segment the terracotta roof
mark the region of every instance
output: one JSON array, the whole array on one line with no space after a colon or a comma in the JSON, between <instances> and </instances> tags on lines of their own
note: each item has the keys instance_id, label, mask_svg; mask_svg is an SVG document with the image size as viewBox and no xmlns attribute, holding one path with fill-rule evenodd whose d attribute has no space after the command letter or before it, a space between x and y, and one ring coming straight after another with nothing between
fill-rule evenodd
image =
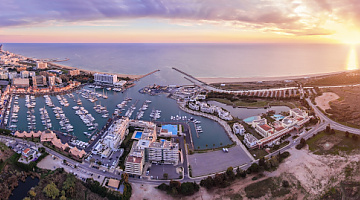
<instances>
[{"instance_id":1,"label":"terracotta roof","mask_svg":"<svg viewBox=\"0 0 360 200\"><path fill-rule=\"evenodd\" d=\"M263 130L268 131L272 129L269 125L265 124L259 126L263 129Z\"/></svg>"},{"instance_id":2,"label":"terracotta roof","mask_svg":"<svg viewBox=\"0 0 360 200\"><path fill-rule=\"evenodd\" d=\"M284 129L284 127L282 126L277 127L275 129L276 131L280 131Z\"/></svg>"},{"instance_id":3,"label":"terracotta roof","mask_svg":"<svg viewBox=\"0 0 360 200\"><path fill-rule=\"evenodd\" d=\"M26 148L23 152L25 154L27 154L30 150L30 148Z\"/></svg>"},{"instance_id":4,"label":"terracotta roof","mask_svg":"<svg viewBox=\"0 0 360 200\"><path fill-rule=\"evenodd\" d=\"M83 150L80 151L77 147L73 147L75 148L71 148L69 152L70 153L73 155L78 157L81 158L87 153Z\"/></svg>"}]
</instances>

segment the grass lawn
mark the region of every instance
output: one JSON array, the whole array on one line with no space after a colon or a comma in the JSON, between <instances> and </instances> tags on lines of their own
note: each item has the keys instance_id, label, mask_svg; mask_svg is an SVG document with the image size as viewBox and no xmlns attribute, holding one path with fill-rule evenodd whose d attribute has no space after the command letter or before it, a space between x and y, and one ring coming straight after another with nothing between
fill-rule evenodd
<instances>
[{"instance_id":1,"label":"grass lawn","mask_svg":"<svg viewBox=\"0 0 360 200\"><path fill-rule=\"evenodd\" d=\"M360 139L354 140L351 133L349 137L346 137L344 132L335 130L335 134L326 133L325 131L320 132L316 135L305 142L309 145L309 150L313 152L314 154L323 155L328 154L337 155L341 152L349 153L353 151L353 150L357 150L360 149Z\"/></svg>"}]
</instances>

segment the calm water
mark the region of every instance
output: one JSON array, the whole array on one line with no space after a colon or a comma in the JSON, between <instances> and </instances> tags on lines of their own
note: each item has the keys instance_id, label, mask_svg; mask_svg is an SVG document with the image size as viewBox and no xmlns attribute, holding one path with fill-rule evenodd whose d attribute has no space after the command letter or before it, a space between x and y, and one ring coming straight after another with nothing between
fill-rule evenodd
<instances>
[{"instance_id":1,"label":"calm water","mask_svg":"<svg viewBox=\"0 0 360 200\"><path fill-rule=\"evenodd\" d=\"M135 118L136 114L138 110L146 100L151 100L152 102L144 114L143 120L151 120L149 115L153 109L161 110L161 118L157 121L167 122L171 122L171 116L179 115L182 116L193 117L201 122L203 133L201 133L199 138L197 138L195 130L192 128L193 139L195 147L205 148L207 143L209 145L215 144L217 148L221 142L223 146L231 143L223 128L217 123L209 119L185 113L179 109L175 100L168 98L164 95L156 96L151 96L146 94L142 94L138 92L141 88L150 84L155 80L158 74L154 74L143 79L136 84L136 86L129 89L123 93L119 93L111 91L107 91L108 99L98 98L97 104L101 103L102 105L106 106L110 113L108 114L112 114L117 104L121 103L126 97L131 97L132 101L128 105L126 109L138 100L137 107L131 118ZM79 116L75 114L75 110L71 108L77 104L73 100L66 95L63 96L68 99L70 106L66 107L62 107L65 114L69 118L70 124L74 125L74 133L80 140L87 141L90 139L82 133L85 131L89 132L86 125L81 120ZM60 130L59 120L56 119L52 109L45 104L45 99L42 97L37 97L35 110L36 122L37 130L44 130L44 127L41 123L39 108L44 107L46 108L49 114L54 130ZM100 127L103 127L106 123L107 119L101 117L101 114L96 113L93 108L94 104L74 92L75 98L79 97L82 101L83 105L95 118ZM22 122L26 122L26 116L25 97L19 97L19 103L20 109L18 115L19 116L17 125L19 130L27 130L27 123L20 123ZM61 107L60 103L55 96L51 96L52 102L57 106ZM186 80L179 76L178 79L186 83ZM97 93L102 93L103 89L97 89ZM122 115L126 113L125 109L122 114ZM175 76L180 74L176 73Z\"/></svg>"},{"instance_id":2,"label":"calm water","mask_svg":"<svg viewBox=\"0 0 360 200\"><path fill-rule=\"evenodd\" d=\"M349 52L349 46L341 45L300 45L244 44L240 45L210 44L5 44L3 49L30 57L43 58L71 58L61 64L92 70L133 74L144 74L159 68L160 71L137 82L136 86L123 93L108 92L108 100L98 98L112 114L117 104L127 97L132 97L132 102L128 106L139 100L137 108L132 117L134 117L138 109L147 98L152 101L144 115L144 120L150 120L149 115L152 109L162 110L160 121L171 121L169 117L177 115L191 117L192 115L182 112L177 106L175 101L164 96L151 96L137 92L143 87L155 83L160 85L179 84L190 84L182 75L170 68L175 67L200 77L243 77L296 75L340 71L345 69L347 56ZM194 128L192 132L195 147L205 148L206 144L216 146L229 144L230 140L223 129L218 123L203 117L192 116L200 121L204 132L197 139ZM65 95L70 103L70 107L62 107L74 128L75 135L81 140L85 141L89 140L83 133L87 128L72 108L76 103ZM233 109L230 105L228 109L235 117L244 118L260 114L266 110L260 109ZM107 121L92 109L94 104L81 97L84 106L95 118L101 128ZM20 107L18 127L22 130L27 130L27 124L19 122L26 121L26 111L24 99L19 100ZM37 123L37 129L43 130L39 112L39 108L44 106L44 97L38 97L35 112ZM59 130L59 125L51 109L45 105L52 121L53 129ZM278 107L274 109L278 112L288 110L287 107ZM54 104L59 106L59 102L55 97L51 97ZM102 93L102 89L97 91Z\"/></svg>"},{"instance_id":3,"label":"calm water","mask_svg":"<svg viewBox=\"0 0 360 200\"><path fill-rule=\"evenodd\" d=\"M163 70L175 67L190 73L195 76L202 77L252 77L297 75L332 72L345 70L348 55L350 50L350 46L337 44L4 44L4 49L30 57L43 58L70 58L70 60L62 63L67 65L91 70L132 74L141 74L158 69ZM168 79L167 72L160 78ZM360 51L359 46L357 52L358 58ZM177 82L170 79L170 83Z\"/></svg>"},{"instance_id":4,"label":"calm water","mask_svg":"<svg viewBox=\"0 0 360 200\"><path fill-rule=\"evenodd\" d=\"M12 191L12 195L10 196L9 200L20 200L26 197L28 193L29 190L33 187L37 186L38 182L39 184L39 179L37 178L32 179L29 175L25 180L25 182L23 182L19 180L18 183L18 187L17 187Z\"/></svg>"}]
</instances>

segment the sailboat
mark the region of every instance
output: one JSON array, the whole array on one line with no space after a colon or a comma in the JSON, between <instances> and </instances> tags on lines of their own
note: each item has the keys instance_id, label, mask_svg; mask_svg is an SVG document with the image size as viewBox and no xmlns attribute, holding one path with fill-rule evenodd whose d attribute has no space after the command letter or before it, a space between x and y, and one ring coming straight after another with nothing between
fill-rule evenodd
<instances>
[{"instance_id":1,"label":"sailboat","mask_svg":"<svg viewBox=\"0 0 360 200\"><path fill-rule=\"evenodd\" d=\"M105 96L104 91L103 89L103 93L102 97L105 99L109 98L108 97L106 92L106 95Z\"/></svg>"}]
</instances>

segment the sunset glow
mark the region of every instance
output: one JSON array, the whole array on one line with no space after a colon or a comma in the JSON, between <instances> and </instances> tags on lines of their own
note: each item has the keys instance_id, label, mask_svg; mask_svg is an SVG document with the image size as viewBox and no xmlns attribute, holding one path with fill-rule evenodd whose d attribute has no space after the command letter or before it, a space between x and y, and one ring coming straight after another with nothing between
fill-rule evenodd
<instances>
[{"instance_id":1,"label":"sunset glow","mask_svg":"<svg viewBox=\"0 0 360 200\"><path fill-rule=\"evenodd\" d=\"M295 0L263 1L241 1L225 0L220 3L216 0L173 0L169 1L149 0L134 1L128 0L118 1L110 0L104 3L92 0L86 1L64 1L56 0L49 2L40 2L36 0L31 0L22 2L2 0L0 10L0 34L1 42L101 42L158 43L185 43L214 43L218 42L223 43L347 43L352 44L360 42L358 27L360 20L358 13L359 6L355 1L347 0L343 1L337 0L332 1L320 0L313 1Z\"/></svg>"},{"instance_id":2,"label":"sunset glow","mask_svg":"<svg viewBox=\"0 0 360 200\"><path fill-rule=\"evenodd\" d=\"M354 46L352 46L350 50L347 62L347 66L346 69L349 70L354 70L359 68L357 55L356 50Z\"/></svg>"}]
</instances>

